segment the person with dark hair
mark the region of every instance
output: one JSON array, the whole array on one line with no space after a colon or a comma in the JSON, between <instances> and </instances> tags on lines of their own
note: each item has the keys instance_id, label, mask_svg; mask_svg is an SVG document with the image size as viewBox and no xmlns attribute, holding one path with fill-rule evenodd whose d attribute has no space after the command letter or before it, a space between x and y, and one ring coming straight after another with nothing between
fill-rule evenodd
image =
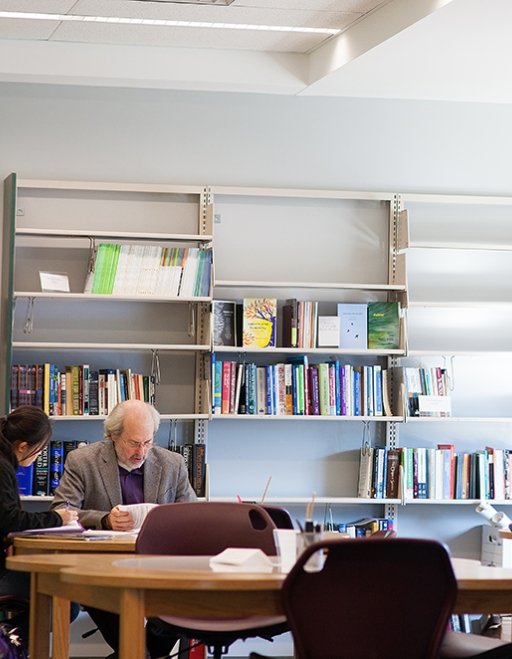
<instances>
[{"instance_id":1,"label":"person with dark hair","mask_svg":"<svg viewBox=\"0 0 512 659\"><path fill-rule=\"evenodd\" d=\"M0 594L12 595L20 599L29 599L30 589L30 574L6 570L5 559L9 543L8 538L9 533L31 529L61 526L77 520L78 515L75 509L62 509L54 511L30 512L22 509L16 473L17 466L30 466L49 442L52 434L52 428L49 418L41 409L31 406L20 406L8 415L0 418L0 536L2 544L2 551L0 555ZM22 612L9 622L18 629L23 644L28 646L28 612Z\"/></svg>"}]
</instances>

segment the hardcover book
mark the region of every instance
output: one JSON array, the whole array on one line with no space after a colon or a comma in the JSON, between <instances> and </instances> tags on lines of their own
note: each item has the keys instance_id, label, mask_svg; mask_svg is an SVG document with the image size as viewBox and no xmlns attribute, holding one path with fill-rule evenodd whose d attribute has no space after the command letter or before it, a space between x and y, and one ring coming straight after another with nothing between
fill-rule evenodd
<instances>
[{"instance_id":1,"label":"hardcover book","mask_svg":"<svg viewBox=\"0 0 512 659\"><path fill-rule=\"evenodd\" d=\"M16 475L18 483L19 495L32 495L33 487L34 465L32 464L28 466L18 466L16 471Z\"/></svg>"},{"instance_id":2,"label":"hardcover book","mask_svg":"<svg viewBox=\"0 0 512 659\"><path fill-rule=\"evenodd\" d=\"M368 349L398 349L400 344L400 332L399 307L398 302L368 302Z\"/></svg>"},{"instance_id":3,"label":"hardcover book","mask_svg":"<svg viewBox=\"0 0 512 659\"><path fill-rule=\"evenodd\" d=\"M256 348L276 347L276 326L277 300L274 298L245 298L243 304L243 347Z\"/></svg>"},{"instance_id":4,"label":"hardcover book","mask_svg":"<svg viewBox=\"0 0 512 659\"><path fill-rule=\"evenodd\" d=\"M359 303L338 303L338 309L339 327L340 331L339 336L339 348L346 348L367 349L367 319L368 309L367 304Z\"/></svg>"},{"instance_id":5,"label":"hardcover book","mask_svg":"<svg viewBox=\"0 0 512 659\"><path fill-rule=\"evenodd\" d=\"M47 496L49 493L49 448L47 445L36 459L34 463L33 491L33 495L38 496Z\"/></svg>"}]
</instances>

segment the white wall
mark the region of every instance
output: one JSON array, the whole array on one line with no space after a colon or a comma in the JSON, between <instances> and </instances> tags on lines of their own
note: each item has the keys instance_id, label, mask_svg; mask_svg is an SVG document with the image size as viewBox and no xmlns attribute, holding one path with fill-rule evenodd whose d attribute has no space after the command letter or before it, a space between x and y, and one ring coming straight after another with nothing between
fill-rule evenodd
<instances>
[{"instance_id":1,"label":"white wall","mask_svg":"<svg viewBox=\"0 0 512 659\"><path fill-rule=\"evenodd\" d=\"M0 176L15 170L23 177L249 185L492 194L511 194L510 160L512 152L509 105L498 105L336 98L302 98L260 95L66 87L1 83L0 88Z\"/></svg>"}]
</instances>

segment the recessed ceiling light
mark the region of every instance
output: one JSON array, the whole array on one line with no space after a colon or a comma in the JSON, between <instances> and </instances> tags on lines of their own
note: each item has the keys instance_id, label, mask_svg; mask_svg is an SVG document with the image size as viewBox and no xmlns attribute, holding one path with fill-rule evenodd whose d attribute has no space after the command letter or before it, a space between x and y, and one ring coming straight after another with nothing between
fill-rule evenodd
<instances>
[{"instance_id":1,"label":"recessed ceiling light","mask_svg":"<svg viewBox=\"0 0 512 659\"><path fill-rule=\"evenodd\" d=\"M94 16L86 16L66 14L0 11L0 18L68 22L101 23L128 25L158 26L192 28L226 29L241 30L289 32L335 35L339 33L340 29L271 25L243 24L219 22L191 21L116 17Z\"/></svg>"},{"instance_id":2,"label":"recessed ceiling light","mask_svg":"<svg viewBox=\"0 0 512 659\"><path fill-rule=\"evenodd\" d=\"M158 2L170 4L176 3L198 5L217 5L228 6L232 4L235 0L134 0L140 2Z\"/></svg>"}]
</instances>

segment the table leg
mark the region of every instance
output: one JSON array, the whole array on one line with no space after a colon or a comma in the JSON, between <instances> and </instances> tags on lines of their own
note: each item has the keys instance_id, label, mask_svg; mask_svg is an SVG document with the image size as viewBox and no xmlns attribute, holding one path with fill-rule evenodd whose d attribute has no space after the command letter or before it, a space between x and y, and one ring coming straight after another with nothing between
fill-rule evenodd
<instances>
[{"instance_id":1,"label":"table leg","mask_svg":"<svg viewBox=\"0 0 512 659\"><path fill-rule=\"evenodd\" d=\"M38 584L39 576L37 573L31 573L31 580L30 610L29 633L29 654L31 659L48 659L50 656L50 612L51 598L39 592Z\"/></svg>"},{"instance_id":2,"label":"table leg","mask_svg":"<svg viewBox=\"0 0 512 659\"><path fill-rule=\"evenodd\" d=\"M124 659L144 659L145 655L145 604L144 591L135 589L128 589L120 591L120 656Z\"/></svg>"},{"instance_id":3,"label":"table leg","mask_svg":"<svg viewBox=\"0 0 512 659\"><path fill-rule=\"evenodd\" d=\"M53 636L52 651L52 659L67 659L69 655L70 627L70 604L69 600L54 596L53 600L52 623Z\"/></svg>"}]
</instances>

